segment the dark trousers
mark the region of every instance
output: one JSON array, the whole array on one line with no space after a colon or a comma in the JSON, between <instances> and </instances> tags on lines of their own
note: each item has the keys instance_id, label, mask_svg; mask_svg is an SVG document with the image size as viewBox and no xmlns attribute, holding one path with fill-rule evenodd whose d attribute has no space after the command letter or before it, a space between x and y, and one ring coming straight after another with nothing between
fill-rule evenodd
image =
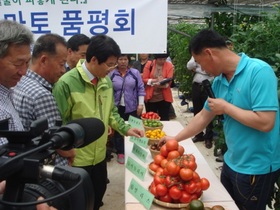
<instances>
[{"instance_id":1,"label":"dark trousers","mask_svg":"<svg viewBox=\"0 0 280 210\"><path fill-rule=\"evenodd\" d=\"M207 93L204 89L202 85L202 84L194 82L192 84L192 100L193 104L194 114L195 115L201 111L203 109L205 101L206 101L208 97ZM211 140L213 139L213 123L211 122L206 128L206 130L205 135L203 132L200 133L196 135L198 137ZM202 135L204 134L204 136Z\"/></svg>"},{"instance_id":2,"label":"dark trousers","mask_svg":"<svg viewBox=\"0 0 280 210\"><path fill-rule=\"evenodd\" d=\"M221 181L224 186L231 196L240 210L265 210L273 190L274 184L278 178L280 174L280 169L274 172L266 174L260 175L251 175L241 174L234 171L226 164L224 162L223 168L221 174Z\"/></svg>"},{"instance_id":3,"label":"dark trousers","mask_svg":"<svg viewBox=\"0 0 280 210\"><path fill-rule=\"evenodd\" d=\"M90 176L91 179L94 192L94 209L92 210L99 210L100 206L101 206L102 200L107 188L107 180L108 176L107 171L107 164L106 160L103 160L103 161L93 166L89 166L79 167L86 170Z\"/></svg>"},{"instance_id":4,"label":"dark trousers","mask_svg":"<svg viewBox=\"0 0 280 210\"><path fill-rule=\"evenodd\" d=\"M154 102L146 102L145 104L146 112L153 112L158 113L161 119L159 120L164 121L169 121L169 112L171 103L163 100L164 101Z\"/></svg>"},{"instance_id":5,"label":"dark trousers","mask_svg":"<svg viewBox=\"0 0 280 210\"><path fill-rule=\"evenodd\" d=\"M115 148L116 149L116 153L119 154L124 154L124 137L116 131L115 131L113 139ZM118 108L118 112L122 118L126 121L128 120L130 115L134 116L135 117L139 117L137 116L137 112L136 110L132 112L128 113L125 113L125 107L123 106L119 106Z\"/></svg>"}]
</instances>

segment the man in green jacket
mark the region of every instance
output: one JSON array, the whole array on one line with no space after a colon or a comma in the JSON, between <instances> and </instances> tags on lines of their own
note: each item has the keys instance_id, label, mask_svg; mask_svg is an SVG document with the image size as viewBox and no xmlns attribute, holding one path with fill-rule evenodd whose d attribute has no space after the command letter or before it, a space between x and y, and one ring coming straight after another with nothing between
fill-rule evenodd
<instances>
[{"instance_id":1,"label":"man in green jacket","mask_svg":"<svg viewBox=\"0 0 280 210\"><path fill-rule=\"evenodd\" d=\"M129 125L119 116L117 108L114 104L114 100L112 83L107 74L116 67L117 58L121 55L120 48L113 39L105 35L97 35L92 37L86 53L86 60L80 60L75 68L63 75L56 84L53 90L64 124L75 119L93 117L101 119L105 125L105 132L98 140L82 148L76 149L76 154L72 166L84 168L90 175L95 193L94 198L94 210L98 210L102 203L102 199L106 191L107 179L106 146L108 134L109 126L123 135L139 137L144 136L144 131L134 128ZM94 124L92 129L95 129Z\"/></svg>"}]
</instances>

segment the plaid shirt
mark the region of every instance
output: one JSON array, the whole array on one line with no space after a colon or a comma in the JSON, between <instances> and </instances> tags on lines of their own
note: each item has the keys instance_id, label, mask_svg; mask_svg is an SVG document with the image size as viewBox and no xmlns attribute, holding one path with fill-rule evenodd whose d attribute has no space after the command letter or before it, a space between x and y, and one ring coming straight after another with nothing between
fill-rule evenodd
<instances>
[{"instance_id":1,"label":"plaid shirt","mask_svg":"<svg viewBox=\"0 0 280 210\"><path fill-rule=\"evenodd\" d=\"M23 127L22 125L19 117L18 114L15 109L11 99L12 98L13 90L11 89L9 89L0 84L0 120L10 119L8 121L9 130L16 131L23 131ZM0 145L2 145L8 143L7 139L2 137L2 139L0 136Z\"/></svg>"},{"instance_id":2,"label":"plaid shirt","mask_svg":"<svg viewBox=\"0 0 280 210\"><path fill-rule=\"evenodd\" d=\"M15 88L14 91L13 99L15 107L18 112L25 130L29 130L31 124L34 120L46 117L48 120L48 124L49 128L54 127L57 120L62 120L54 97L52 94L52 85L42 77L36 73L32 71L28 70L26 76L23 76L22 78ZM67 165L68 163L67 159L59 156L59 158L56 158L56 165Z\"/></svg>"}]
</instances>

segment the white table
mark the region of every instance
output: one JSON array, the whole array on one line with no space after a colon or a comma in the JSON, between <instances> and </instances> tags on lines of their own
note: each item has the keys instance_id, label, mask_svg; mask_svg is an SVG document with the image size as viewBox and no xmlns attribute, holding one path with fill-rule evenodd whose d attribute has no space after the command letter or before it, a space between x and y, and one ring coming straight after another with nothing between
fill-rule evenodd
<instances>
[{"instance_id":1,"label":"white table","mask_svg":"<svg viewBox=\"0 0 280 210\"><path fill-rule=\"evenodd\" d=\"M203 192L203 195L201 199L205 204L205 206L211 207L215 205L220 205L224 206L228 210L238 210L238 208L235 204L231 197L223 186L220 181L216 176L206 161L191 139L187 139L178 143L185 148L185 153L188 154L192 153L196 157L197 168L196 170L200 177L206 177L210 182L210 186L207 190ZM148 169L144 181L141 180L136 176L128 170L126 168L125 173L125 202L126 210L144 210L145 208L133 195L128 192L128 188L131 180L133 178L140 184L147 189L153 180L153 176L149 174ZM129 155L132 158L144 167L148 168L148 164L153 161L150 152L145 163L138 159L132 152L133 143L129 141L129 137L126 137L125 146L126 162ZM176 134L184 128L179 122L173 121L161 121L164 125L163 130L168 135L172 136ZM159 206L153 203L151 210L158 209L168 209Z\"/></svg>"}]
</instances>

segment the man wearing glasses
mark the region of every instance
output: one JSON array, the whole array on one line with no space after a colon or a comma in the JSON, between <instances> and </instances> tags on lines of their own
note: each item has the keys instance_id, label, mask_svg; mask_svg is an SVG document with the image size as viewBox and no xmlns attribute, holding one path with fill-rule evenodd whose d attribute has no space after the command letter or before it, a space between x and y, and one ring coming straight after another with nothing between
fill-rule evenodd
<instances>
[{"instance_id":1,"label":"man wearing glasses","mask_svg":"<svg viewBox=\"0 0 280 210\"><path fill-rule=\"evenodd\" d=\"M117 58L121 55L120 49L116 42L111 38L105 35L97 35L92 37L86 53L86 60L80 60L76 67L62 76L56 84L53 90L53 93L57 101L62 118L64 124L72 120L80 118L96 117L102 120L106 128L104 134L96 141L82 148L76 149L76 155L73 162L73 166L85 169L89 174L92 180L93 188L95 193L94 198L94 210L98 210L102 204L102 199L106 191L107 179L106 146L108 134L109 126L123 135L139 137L144 136L144 132L130 126L122 119L118 113L118 109L114 104L113 88L111 79L106 75L116 67ZM91 129L95 129L94 124Z\"/></svg>"}]
</instances>

